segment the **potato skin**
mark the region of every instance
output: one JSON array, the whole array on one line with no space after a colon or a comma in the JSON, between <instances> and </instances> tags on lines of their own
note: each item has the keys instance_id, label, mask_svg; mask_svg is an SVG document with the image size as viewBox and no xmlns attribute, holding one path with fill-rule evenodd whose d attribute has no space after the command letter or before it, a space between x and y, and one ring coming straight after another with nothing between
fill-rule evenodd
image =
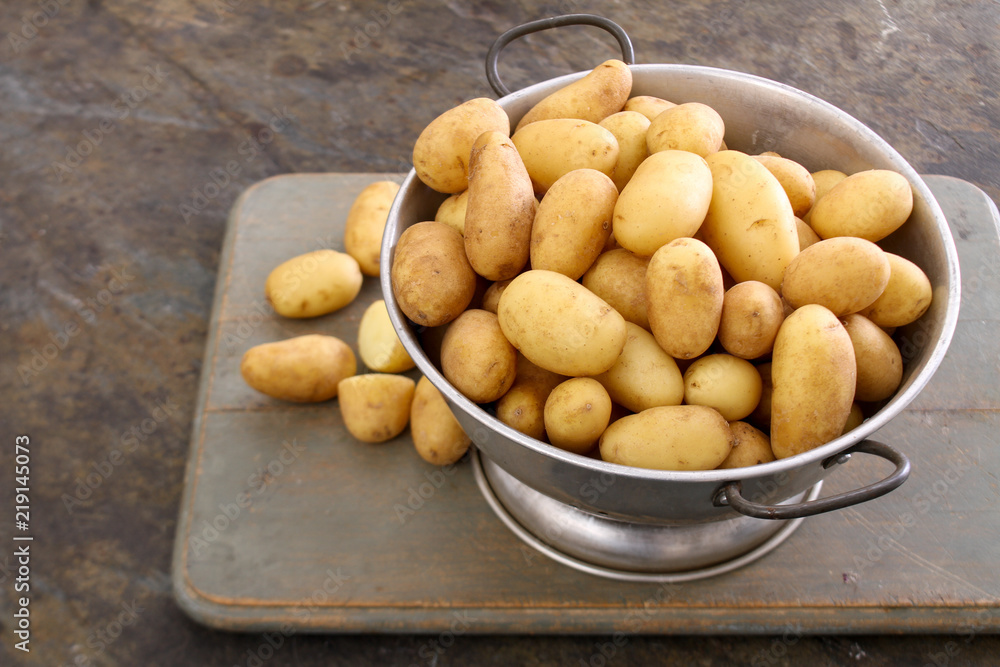
<instances>
[{"instance_id":1,"label":"potato skin","mask_svg":"<svg viewBox=\"0 0 1000 667\"><path fill-rule=\"evenodd\" d=\"M730 453L717 469L729 469L754 466L776 460L771 448L768 436L757 428L743 421L736 421L729 423L734 435L734 443Z\"/></svg>"},{"instance_id":2,"label":"potato skin","mask_svg":"<svg viewBox=\"0 0 1000 667\"><path fill-rule=\"evenodd\" d=\"M614 402L633 412L637 412L654 407L682 404L684 396L684 382L676 361L659 346L651 333L634 323L626 322L627 336L625 345L615 364L608 370L592 377L602 384Z\"/></svg>"},{"instance_id":3,"label":"potato skin","mask_svg":"<svg viewBox=\"0 0 1000 667\"><path fill-rule=\"evenodd\" d=\"M733 433L725 419L715 410L709 407L681 405L652 408L617 420L606 429L599 442L602 459L609 462L641 468L665 470L713 470L723 462L731 450L734 438Z\"/></svg>"},{"instance_id":4,"label":"potato skin","mask_svg":"<svg viewBox=\"0 0 1000 667\"><path fill-rule=\"evenodd\" d=\"M742 359L755 359L770 353L779 328L784 319L784 310L780 295L767 285L758 281L746 281L737 284L727 290L724 297L718 335L719 341L727 352Z\"/></svg>"},{"instance_id":5,"label":"potato skin","mask_svg":"<svg viewBox=\"0 0 1000 667\"><path fill-rule=\"evenodd\" d=\"M875 324L863 316L855 313L844 317L842 322L851 339L855 354L857 369L855 400L870 402L882 401L891 397L897 391L902 379L903 365L900 350L890 336Z\"/></svg>"},{"instance_id":6,"label":"potato skin","mask_svg":"<svg viewBox=\"0 0 1000 667\"><path fill-rule=\"evenodd\" d=\"M821 241L808 247L793 259L786 269L781 288L782 297L793 307L797 308L808 303L823 305L838 316L860 311L870 305L883 293L890 279L890 264L884 252L875 244L860 238L846 237L837 237Z\"/></svg>"},{"instance_id":7,"label":"potato skin","mask_svg":"<svg viewBox=\"0 0 1000 667\"><path fill-rule=\"evenodd\" d=\"M415 448L419 456L429 463L436 465L448 465L456 462L462 458L470 447L471 440L465 433L441 393L426 377L422 376L416 385L410 409L410 429Z\"/></svg>"},{"instance_id":8,"label":"potato skin","mask_svg":"<svg viewBox=\"0 0 1000 667\"><path fill-rule=\"evenodd\" d=\"M444 376L464 395L475 403L488 403L496 400L505 394L514 382L516 370L516 351L501 331L497 316L484 310L471 309L464 312L450 324L442 340L441 353L441 365Z\"/></svg>"},{"instance_id":9,"label":"potato skin","mask_svg":"<svg viewBox=\"0 0 1000 667\"><path fill-rule=\"evenodd\" d=\"M631 71L625 63L616 59L610 59L599 65L584 77L548 95L533 106L518 122L515 131L519 130L529 124L540 120L564 118L580 119L598 123L606 117L621 110L631 92L632 80Z\"/></svg>"},{"instance_id":10,"label":"potato skin","mask_svg":"<svg viewBox=\"0 0 1000 667\"><path fill-rule=\"evenodd\" d=\"M710 354L697 359L684 371L684 402L690 405L703 405L714 408L728 421L741 420L750 415L756 407L760 399L762 391L762 381L758 372L750 362L728 354Z\"/></svg>"},{"instance_id":11,"label":"potato skin","mask_svg":"<svg viewBox=\"0 0 1000 667\"><path fill-rule=\"evenodd\" d=\"M602 120L599 125L612 132L619 144L619 156L611 175L612 179L619 193L625 187L638 167L649 155L646 140L646 133L650 123L648 118L640 113L632 111L622 111L611 115Z\"/></svg>"},{"instance_id":12,"label":"potato skin","mask_svg":"<svg viewBox=\"0 0 1000 667\"><path fill-rule=\"evenodd\" d=\"M346 252L356 260L363 274L377 277L380 273L380 256L383 233L389 210L400 187L395 181L378 181L367 186L359 193L348 212L345 223L344 242Z\"/></svg>"},{"instance_id":13,"label":"potato skin","mask_svg":"<svg viewBox=\"0 0 1000 667\"><path fill-rule=\"evenodd\" d=\"M418 325L433 327L451 322L465 310L475 294L477 282L476 274L469 263L461 234L443 223L429 221L417 223L406 229L400 236L393 259L391 271L391 284L399 307L407 317Z\"/></svg>"},{"instance_id":14,"label":"potato skin","mask_svg":"<svg viewBox=\"0 0 1000 667\"><path fill-rule=\"evenodd\" d=\"M343 341L333 336L311 334L254 346L243 355L240 368L243 379L253 388L271 397L293 402L321 402L336 397L338 393L338 383L343 379L354 375L357 369L356 358L352 349Z\"/></svg>"},{"instance_id":15,"label":"potato skin","mask_svg":"<svg viewBox=\"0 0 1000 667\"><path fill-rule=\"evenodd\" d=\"M610 177L618 160L620 150L615 136L607 129L589 121L572 119L550 119L532 123L515 132L511 139L521 157L533 184L535 194L544 194L558 178L572 170L586 168L595 169Z\"/></svg>"},{"instance_id":16,"label":"potato skin","mask_svg":"<svg viewBox=\"0 0 1000 667\"><path fill-rule=\"evenodd\" d=\"M909 218L913 205L913 197L911 185L901 174L887 170L869 170L852 174L839 182L816 203L810 214L809 224L821 238L827 239L835 237L848 236L862 238L872 242L880 241L901 226Z\"/></svg>"},{"instance_id":17,"label":"potato skin","mask_svg":"<svg viewBox=\"0 0 1000 667\"><path fill-rule=\"evenodd\" d=\"M599 256L583 276L581 281L584 286L619 312L626 321L634 323L645 329L650 330L646 304L646 271L649 260L637 256L622 248L615 248L604 252Z\"/></svg>"},{"instance_id":18,"label":"potato skin","mask_svg":"<svg viewBox=\"0 0 1000 667\"><path fill-rule=\"evenodd\" d=\"M816 190L813 208L801 218L808 224L811 218L811 214L817 202L836 185L841 181L847 177L846 173L836 170L822 170L811 173Z\"/></svg>"},{"instance_id":19,"label":"potato skin","mask_svg":"<svg viewBox=\"0 0 1000 667\"><path fill-rule=\"evenodd\" d=\"M334 312L351 303L360 291L363 278L358 262L348 254L328 249L322 249L300 255L290 259L273 269L266 280L265 289L266 297L279 315L291 318L310 318Z\"/></svg>"},{"instance_id":20,"label":"potato skin","mask_svg":"<svg viewBox=\"0 0 1000 667\"><path fill-rule=\"evenodd\" d=\"M799 308L786 318L777 335L772 358L771 447L777 458L784 458L811 450L832 440L841 435L853 404L856 382L856 360L850 336L835 315L824 306L808 304Z\"/></svg>"},{"instance_id":21,"label":"potato skin","mask_svg":"<svg viewBox=\"0 0 1000 667\"><path fill-rule=\"evenodd\" d=\"M725 132L724 122L717 112L705 104L693 102L677 105L662 112L652 119L647 134L647 147L651 155L663 150L678 150L691 152L704 158L720 150Z\"/></svg>"},{"instance_id":22,"label":"potato skin","mask_svg":"<svg viewBox=\"0 0 1000 667\"><path fill-rule=\"evenodd\" d=\"M546 400L544 408L544 424L550 443L561 449L579 454L585 454L594 448L609 422L612 410L612 402L602 384L591 378L578 377L569 379L561 383L552 390Z\"/></svg>"},{"instance_id":23,"label":"potato skin","mask_svg":"<svg viewBox=\"0 0 1000 667\"><path fill-rule=\"evenodd\" d=\"M633 111L643 114L650 122L663 111L678 106L674 103L654 96L636 96L627 100L623 108L624 111Z\"/></svg>"},{"instance_id":24,"label":"potato skin","mask_svg":"<svg viewBox=\"0 0 1000 667\"><path fill-rule=\"evenodd\" d=\"M409 421L411 405L415 389L415 382L404 375L372 373L346 378L339 383L338 390L340 409L345 426L352 436L363 442L376 443L388 441L404 431Z\"/></svg>"},{"instance_id":25,"label":"potato skin","mask_svg":"<svg viewBox=\"0 0 1000 667\"><path fill-rule=\"evenodd\" d=\"M816 186L811 173L806 168L794 161L778 156L761 155L753 157L770 171L779 182L789 199L794 215L800 217L806 214L814 205L816 197Z\"/></svg>"},{"instance_id":26,"label":"potato skin","mask_svg":"<svg viewBox=\"0 0 1000 667\"><path fill-rule=\"evenodd\" d=\"M921 268L909 260L892 253L884 253L890 265L890 274L888 282L881 295L868 307L862 313L880 327L898 327L914 322L922 316L930 306L933 298L933 291L930 281Z\"/></svg>"},{"instance_id":27,"label":"potato skin","mask_svg":"<svg viewBox=\"0 0 1000 667\"><path fill-rule=\"evenodd\" d=\"M453 194L443 201L438 208L435 214L435 221L441 222L455 229L464 236L465 220L468 202L468 190L463 190L461 193Z\"/></svg>"},{"instance_id":28,"label":"potato skin","mask_svg":"<svg viewBox=\"0 0 1000 667\"><path fill-rule=\"evenodd\" d=\"M820 241L820 237L815 232L805 221L796 216L795 220L799 243L799 248L800 252L806 248Z\"/></svg>"},{"instance_id":29,"label":"potato skin","mask_svg":"<svg viewBox=\"0 0 1000 667\"><path fill-rule=\"evenodd\" d=\"M391 322L385 302L380 299L372 303L363 314L358 327L358 350L363 363L371 370L384 373L399 373L413 368L415 364L400 340Z\"/></svg>"},{"instance_id":30,"label":"potato skin","mask_svg":"<svg viewBox=\"0 0 1000 667\"><path fill-rule=\"evenodd\" d=\"M515 381L512 386L496 404L497 418L503 423L529 436L541 441L547 441L544 422L544 408L546 400L553 389L568 378L539 367L519 353L517 356Z\"/></svg>"}]
</instances>

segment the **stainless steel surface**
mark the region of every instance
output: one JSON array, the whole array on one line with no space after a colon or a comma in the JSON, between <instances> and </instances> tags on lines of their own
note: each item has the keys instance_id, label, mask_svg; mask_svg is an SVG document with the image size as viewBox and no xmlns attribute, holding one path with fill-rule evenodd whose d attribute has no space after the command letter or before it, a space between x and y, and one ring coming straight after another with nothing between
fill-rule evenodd
<instances>
[{"instance_id":1,"label":"stainless steel surface","mask_svg":"<svg viewBox=\"0 0 1000 667\"><path fill-rule=\"evenodd\" d=\"M804 454L746 469L693 472L659 471L625 467L568 453L528 437L503 424L454 389L424 351L412 324L400 313L388 279L396 242L404 229L421 220L431 219L444 196L424 186L411 170L391 208L383 240L381 282L390 317L402 341L422 372L440 389L464 428L484 454L521 482L561 502L589 511L632 521L675 525L722 520L737 516L731 508L714 506L712 500L723 484L741 480L745 495L756 502L778 502L803 492L837 468L823 469L822 462L874 433L901 412L920 393L942 361L956 325L960 299L959 268L954 243L942 211L921 178L899 154L864 125L833 106L793 88L751 75L711 68L682 65L634 65L632 95L651 94L678 102L699 101L714 107L726 121L726 143L732 148L754 153L772 149L812 169L831 168L851 173L872 168L892 169L907 177L914 190L914 210L910 220L881 245L920 264L934 286L934 304L920 321L897 332L905 365L903 382L897 394L877 414L846 435ZM499 100L515 123L537 100L585 74L581 72L537 84Z\"/></svg>"}]
</instances>

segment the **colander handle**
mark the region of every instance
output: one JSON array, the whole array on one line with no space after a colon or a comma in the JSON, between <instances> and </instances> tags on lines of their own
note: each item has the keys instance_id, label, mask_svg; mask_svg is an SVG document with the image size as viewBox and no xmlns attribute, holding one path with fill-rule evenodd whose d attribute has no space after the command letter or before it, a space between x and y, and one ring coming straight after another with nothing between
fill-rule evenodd
<instances>
[{"instance_id":1,"label":"colander handle","mask_svg":"<svg viewBox=\"0 0 1000 667\"><path fill-rule=\"evenodd\" d=\"M846 455L853 453L867 453L886 459L895 464L896 468L892 474L882 480L861 488L814 501L787 505L766 505L752 502L741 496L742 482L736 481L727 483L716 494L715 505L720 506L728 505L741 514L757 518L781 520L801 518L841 509L865 502L886 494L900 486L908 478L911 468L910 460L901 452L886 444L870 440L865 440L823 461L823 467L827 468L843 460Z\"/></svg>"},{"instance_id":2,"label":"colander handle","mask_svg":"<svg viewBox=\"0 0 1000 667\"><path fill-rule=\"evenodd\" d=\"M623 60L626 64L634 64L635 60L634 50L629 36L619 25L604 17L590 14L567 14L526 23L506 31L497 38L490 48L486 57L486 72L488 81L495 92L501 97L512 93L500 79L497 67L499 54L509 43L525 35L553 28L571 25L590 25L599 27L612 34L618 42L622 50Z\"/></svg>"}]
</instances>

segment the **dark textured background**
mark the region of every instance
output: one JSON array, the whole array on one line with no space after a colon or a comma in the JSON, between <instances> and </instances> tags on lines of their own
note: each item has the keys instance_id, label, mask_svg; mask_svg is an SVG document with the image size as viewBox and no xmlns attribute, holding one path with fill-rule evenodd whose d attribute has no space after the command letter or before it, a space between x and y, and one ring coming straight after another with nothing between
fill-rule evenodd
<instances>
[{"instance_id":1,"label":"dark textured background","mask_svg":"<svg viewBox=\"0 0 1000 667\"><path fill-rule=\"evenodd\" d=\"M1000 198L1000 6L995 2L749 2L485 3L192 0L18 0L0 5L0 475L0 507L13 509L12 471L14 434L32 437L33 631L31 660L13 649L10 549L0 552L0 664L243 665L261 637L211 631L189 621L173 602L168 573L198 380L227 210L245 186L268 176L294 172L404 171L417 133L438 113L466 99L488 93L482 63L489 44L501 31L528 20L573 11L607 14L632 34L639 62L683 62L745 71L796 86L844 109L880 133L923 173L958 175ZM608 664L749 664L765 653L779 665L919 665L941 663L948 637L814 637L775 647L770 637L635 637ZM613 40L594 28L575 27L529 37L506 51L501 70L510 88L590 67L617 53ZM600 637L464 637L438 659L439 665L576 665L591 659ZM431 664L418 650L426 638L406 636L294 636L268 665ZM86 500L67 509L63 500L135 428L142 440ZM945 661L948 665L993 664L1000 640L978 635ZM133 601L143 610L111 644L92 640ZM362 31L379 16L392 18L368 41ZM275 135L265 129L276 111L289 119ZM9 546L12 527L4 509L0 542ZM233 162L239 173L227 183L217 170Z\"/></svg>"}]
</instances>

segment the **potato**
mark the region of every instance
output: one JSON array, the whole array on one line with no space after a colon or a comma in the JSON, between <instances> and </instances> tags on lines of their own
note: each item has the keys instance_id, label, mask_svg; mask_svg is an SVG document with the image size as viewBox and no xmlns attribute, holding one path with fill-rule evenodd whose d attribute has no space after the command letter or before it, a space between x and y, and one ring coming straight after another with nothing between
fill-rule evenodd
<instances>
[{"instance_id":1,"label":"potato","mask_svg":"<svg viewBox=\"0 0 1000 667\"><path fill-rule=\"evenodd\" d=\"M714 408L729 422L743 419L751 414L759 402L762 390L762 382L759 374L750 362L728 354L711 354L695 360L686 370L683 377L684 383L684 402L690 405L703 405Z\"/></svg>"},{"instance_id":2,"label":"potato","mask_svg":"<svg viewBox=\"0 0 1000 667\"><path fill-rule=\"evenodd\" d=\"M621 314L626 321L634 323L648 330L649 326L645 294L646 270L649 260L636 256L624 249L619 248L603 252L595 261L583 276L581 281L583 286L605 301Z\"/></svg>"},{"instance_id":3,"label":"potato","mask_svg":"<svg viewBox=\"0 0 1000 667\"><path fill-rule=\"evenodd\" d=\"M625 320L609 305L577 282L561 274L543 270L530 270L516 277L501 295L497 314L500 326L507 339L533 363L550 371L571 377L595 375L608 370L620 355L626 340ZM547 121L540 121L527 127L533 127Z\"/></svg>"},{"instance_id":4,"label":"potato","mask_svg":"<svg viewBox=\"0 0 1000 667\"><path fill-rule=\"evenodd\" d=\"M536 207L531 182L519 155L508 137L500 132L485 132L475 141L470 158L468 197L464 231L464 245L470 264L478 274L492 281L509 279L518 274L528 261L532 226Z\"/></svg>"},{"instance_id":5,"label":"potato","mask_svg":"<svg viewBox=\"0 0 1000 667\"><path fill-rule=\"evenodd\" d=\"M498 308L500 296L513 279L508 279L501 281L493 282L487 287L482 300L481 309L496 314Z\"/></svg>"},{"instance_id":6,"label":"potato","mask_svg":"<svg viewBox=\"0 0 1000 667\"><path fill-rule=\"evenodd\" d=\"M601 252L610 234L618 191L610 178L601 172L591 169L578 169L563 175L550 187L539 207L530 230L530 264L532 268L559 272L575 280L584 274Z\"/></svg>"},{"instance_id":7,"label":"potato","mask_svg":"<svg viewBox=\"0 0 1000 667\"><path fill-rule=\"evenodd\" d=\"M875 324L863 316L855 313L844 317L842 322L850 337L856 358L857 372L855 400L870 402L881 401L891 397L897 391L902 379L903 365L900 350L890 336Z\"/></svg>"},{"instance_id":8,"label":"potato","mask_svg":"<svg viewBox=\"0 0 1000 667\"><path fill-rule=\"evenodd\" d=\"M852 404L850 413L844 428L843 433L846 433L860 426L865 420L864 414L859 404L856 402Z\"/></svg>"},{"instance_id":9,"label":"potato","mask_svg":"<svg viewBox=\"0 0 1000 667\"><path fill-rule=\"evenodd\" d=\"M374 302L367 308L360 321L358 329L358 348L361 359L369 369L382 373L399 373L413 368L415 364L400 340L393 326L384 300L379 300Z\"/></svg>"},{"instance_id":10,"label":"potato","mask_svg":"<svg viewBox=\"0 0 1000 667\"><path fill-rule=\"evenodd\" d=\"M856 361L850 336L834 314L822 305L808 304L799 308L786 318L778 333L772 357L771 444L775 457L784 458L805 452L833 440L841 434L850 412L856 385Z\"/></svg>"},{"instance_id":11,"label":"potato","mask_svg":"<svg viewBox=\"0 0 1000 667\"><path fill-rule=\"evenodd\" d=\"M651 408L615 421L606 429L599 442L602 459L609 462L641 468L667 470L711 470L721 464L731 451L734 435L725 419L715 410L709 407L681 405Z\"/></svg>"},{"instance_id":12,"label":"potato","mask_svg":"<svg viewBox=\"0 0 1000 667\"><path fill-rule=\"evenodd\" d=\"M608 130L590 121L571 119L551 119L534 122L517 131L511 138L527 170L536 193L544 194L558 178L571 171L584 168L595 169L610 177L618 160L620 150L615 136Z\"/></svg>"},{"instance_id":13,"label":"potato","mask_svg":"<svg viewBox=\"0 0 1000 667\"><path fill-rule=\"evenodd\" d=\"M454 194L445 199L440 205L437 210L434 219L456 229L459 233L464 235L465 223L468 201L468 190L465 190L460 193Z\"/></svg>"},{"instance_id":14,"label":"potato","mask_svg":"<svg viewBox=\"0 0 1000 667\"><path fill-rule=\"evenodd\" d=\"M779 291L784 270L799 251L798 235L790 203L777 179L761 164L749 156L737 151L726 151L712 154L707 160L713 176L713 194L706 218L699 232L705 242L717 255L719 262L737 281L758 280Z\"/></svg>"},{"instance_id":15,"label":"potato","mask_svg":"<svg viewBox=\"0 0 1000 667\"><path fill-rule=\"evenodd\" d=\"M353 437L363 442L378 443L387 441L402 433L409 421L411 405L415 390L415 381L403 375L373 373L353 376L340 381L338 387L340 411L346 428Z\"/></svg>"},{"instance_id":16,"label":"potato","mask_svg":"<svg viewBox=\"0 0 1000 667\"><path fill-rule=\"evenodd\" d=\"M919 319L932 304L933 290L929 279L919 266L908 260L892 253L885 253L890 266L890 274L888 282L882 294L869 306L863 311L864 315L880 327L888 328L903 326Z\"/></svg>"},{"instance_id":17,"label":"potato","mask_svg":"<svg viewBox=\"0 0 1000 667\"><path fill-rule=\"evenodd\" d=\"M433 327L451 322L468 306L476 292L477 282L476 274L466 257L463 236L444 223L428 221L415 224L403 231L396 246L391 269L391 285L399 307L407 317L418 325Z\"/></svg>"},{"instance_id":18,"label":"potato","mask_svg":"<svg viewBox=\"0 0 1000 667\"><path fill-rule=\"evenodd\" d=\"M649 257L661 247L677 238L690 237L698 230L706 216L713 193L712 174L705 160L690 152L675 150L665 150L651 155L639 166L632 178L619 195L614 211L613 229L617 243L637 255Z\"/></svg>"},{"instance_id":19,"label":"potato","mask_svg":"<svg viewBox=\"0 0 1000 667\"><path fill-rule=\"evenodd\" d=\"M749 417L750 421L759 428L768 431L770 430L771 414L771 403L773 392L773 385L771 376L772 362L766 362L755 366L762 380L762 386L761 397L757 406Z\"/></svg>"},{"instance_id":20,"label":"potato","mask_svg":"<svg viewBox=\"0 0 1000 667\"><path fill-rule=\"evenodd\" d=\"M544 424L550 443L561 449L579 454L584 454L593 449L601 435L608 426L612 410L612 402L607 392L601 384L592 378L579 377L566 380L553 389L547 398L544 408Z\"/></svg>"},{"instance_id":21,"label":"potato","mask_svg":"<svg viewBox=\"0 0 1000 667\"><path fill-rule=\"evenodd\" d=\"M271 397L294 402L322 402L337 396L338 381L356 374L356 358L351 348L340 339L327 335L309 334L275 342L261 344L251 348L243 355L240 367L241 375L249 386Z\"/></svg>"},{"instance_id":22,"label":"potato","mask_svg":"<svg viewBox=\"0 0 1000 667\"><path fill-rule=\"evenodd\" d=\"M806 168L794 161L778 156L758 155L753 158L766 167L779 182L789 199L794 215L798 217L806 214L812 207L816 198L816 187L811 174Z\"/></svg>"},{"instance_id":23,"label":"potato","mask_svg":"<svg viewBox=\"0 0 1000 667\"><path fill-rule=\"evenodd\" d=\"M798 235L800 252L806 248L820 241L820 237L815 232L805 221L796 216L795 222Z\"/></svg>"},{"instance_id":24,"label":"potato","mask_svg":"<svg viewBox=\"0 0 1000 667\"><path fill-rule=\"evenodd\" d=\"M729 424L734 436L733 448L726 458L717 468L722 469L728 469L748 467L776 460L771 448L769 439L766 434L747 423L742 421L736 421Z\"/></svg>"},{"instance_id":25,"label":"potato","mask_svg":"<svg viewBox=\"0 0 1000 667\"><path fill-rule=\"evenodd\" d=\"M784 309L779 294L767 285L758 281L747 281L736 284L724 293L724 297L718 334L719 341L725 350L731 354L742 359L755 359L770 353L778 330L784 318Z\"/></svg>"},{"instance_id":26,"label":"potato","mask_svg":"<svg viewBox=\"0 0 1000 667\"><path fill-rule=\"evenodd\" d=\"M592 377L602 384L613 401L633 412L638 412L653 407L682 404L684 394L684 382L676 361L659 346L651 333L634 323L626 322L627 336L625 345L615 364L608 370Z\"/></svg>"},{"instance_id":27,"label":"potato","mask_svg":"<svg viewBox=\"0 0 1000 667\"><path fill-rule=\"evenodd\" d=\"M500 328L497 316L484 310L472 309L464 312L450 324L442 340L441 353L441 366L443 374L456 389L475 403L487 403L497 400L506 393L513 383L516 371L516 350L507 340Z\"/></svg>"},{"instance_id":28,"label":"potato","mask_svg":"<svg viewBox=\"0 0 1000 667\"><path fill-rule=\"evenodd\" d=\"M581 119L596 123L608 116L621 110L630 93L632 84L632 74L627 65L620 60L610 59L599 65L585 76L550 94L538 102L521 118L516 127L516 131L533 122L549 119Z\"/></svg>"},{"instance_id":29,"label":"potato","mask_svg":"<svg viewBox=\"0 0 1000 667\"><path fill-rule=\"evenodd\" d=\"M471 440L465 433L441 393L424 375L417 383L410 408L410 429L415 448L419 456L429 463L437 465L448 465L456 462L462 458L469 448Z\"/></svg>"},{"instance_id":30,"label":"potato","mask_svg":"<svg viewBox=\"0 0 1000 667\"><path fill-rule=\"evenodd\" d=\"M415 143L412 156L414 168L419 179L434 190L445 193L458 193L468 188L468 168L471 150L474 142L483 133L489 131L500 132L506 136L510 136L510 123L507 114L495 100L484 98L475 98L445 112L432 121L421 133Z\"/></svg>"},{"instance_id":31,"label":"potato","mask_svg":"<svg viewBox=\"0 0 1000 667\"><path fill-rule=\"evenodd\" d=\"M787 267L781 287L781 295L792 307L797 308L810 303L823 305L838 316L860 311L873 303L885 289L890 277L890 265L885 253L874 243L859 238L847 237L836 237L821 241L800 252Z\"/></svg>"},{"instance_id":32,"label":"potato","mask_svg":"<svg viewBox=\"0 0 1000 667\"><path fill-rule=\"evenodd\" d=\"M662 112L652 119L647 134L647 147L650 154L666 150L679 150L692 152L704 158L720 149L725 131L724 121L715 110L704 104L693 102L677 105Z\"/></svg>"},{"instance_id":33,"label":"potato","mask_svg":"<svg viewBox=\"0 0 1000 667\"><path fill-rule=\"evenodd\" d=\"M815 203L819 201L826 193L842 180L846 178L847 174L837 170L822 170L811 173L816 190L813 208L815 208ZM812 209L801 218L808 224L811 218Z\"/></svg>"},{"instance_id":34,"label":"potato","mask_svg":"<svg viewBox=\"0 0 1000 667\"><path fill-rule=\"evenodd\" d=\"M544 418L545 402L552 390L567 378L563 376L541 368L531 362L521 354L517 354L516 375L513 385L496 404L496 417L503 423L529 436L541 441L546 441Z\"/></svg>"},{"instance_id":35,"label":"potato","mask_svg":"<svg viewBox=\"0 0 1000 667\"><path fill-rule=\"evenodd\" d=\"M627 100L623 108L624 111L633 111L643 114L650 122L663 111L678 106L674 103L654 96L636 96Z\"/></svg>"},{"instance_id":36,"label":"potato","mask_svg":"<svg viewBox=\"0 0 1000 667\"><path fill-rule=\"evenodd\" d=\"M646 142L646 135L650 122L648 118L642 114L634 111L623 111L610 115L598 124L613 133L619 145L619 157L610 176L619 192L625 187L640 164L647 158L649 154Z\"/></svg>"},{"instance_id":37,"label":"potato","mask_svg":"<svg viewBox=\"0 0 1000 667\"><path fill-rule=\"evenodd\" d=\"M371 276L380 276L380 256L383 233L389 210L400 186L392 181L378 181L367 186L361 191L352 204L345 221L344 243L346 252L356 260L363 274Z\"/></svg>"},{"instance_id":38,"label":"potato","mask_svg":"<svg viewBox=\"0 0 1000 667\"><path fill-rule=\"evenodd\" d=\"M906 178L896 172L885 170L868 170L851 175L839 182L817 202L810 215L809 224L821 238L827 239L835 237L848 236L862 238L872 242L878 242L900 227L909 218L913 205L912 189Z\"/></svg>"},{"instance_id":39,"label":"potato","mask_svg":"<svg viewBox=\"0 0 1000 667\"><path fill-rule=\"evenodd\" d=\"M707 245L695 239L679 238L661 247L649 261L646 277L647 311L652 332L661 348L674 358L689 359L699 356L712 344L718 331L724 297L722 275L715 257Z\"/></svg>"},{"instance_id":40,"label":"potato","mask_svg":"<svg viewBox=\"0 0 1000 667\"><path fill-rule=\"evenodd\" d=\"M278 314L290 318L310 318L330 313L349 305L360 292L363 278L358 262L348 254L328 249L322 249L300 255L286 261L272 270L265 283L265 296Z\"/></svg>"}]
</instances>

